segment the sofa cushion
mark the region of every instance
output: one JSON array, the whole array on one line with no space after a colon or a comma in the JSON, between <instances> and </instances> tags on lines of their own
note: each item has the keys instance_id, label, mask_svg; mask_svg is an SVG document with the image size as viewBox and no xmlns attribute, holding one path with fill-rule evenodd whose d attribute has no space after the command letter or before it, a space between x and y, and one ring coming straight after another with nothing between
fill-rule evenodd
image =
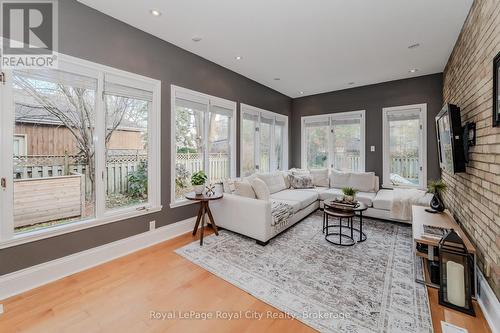
<instances>
[{"instance_id":1,"label":"sofa cushion","mask_svg":"<svg viewBox=\"0 0 500 333\"><path fill-rule=\"evenodd\" d=\"M337 197L342 197L343 193L341 189L332 188L325 191L324 191L319 194L319 199L322 200L332 200L336 198ZM369 207L372 207L372 202L375 197L376 197L376 193L370 192L358 192L355 197L356 199L357 200L363 203Z\"/></svg>"},{"instance_id":2,"label":"sofa cushion","mask_svg":"<svg viewBox=\"0 0 500 333\"><path fill-rule=\"evenodd\" d=\"M235 181L234 183L235 189L234 194L237 195L241 196L255 199L256 197L255 193L252 186L249 182L243 181Z\"/></svg>"},{"instance_id":3,"label":"sofa cushion","mask_svg":"<svg viewBox=\"0 0 500 333\"><path fill-rule=\"evenodd\" d=\"M379 209L382 210L391 210L392 203L393 199L393 190L389 190L383 189L377 192L377 194L373 201L373 208Z\"/></svg>"},{"instance_id":4,"label":"sofa cushion","mask_svg":"<svg viewBox=\"0 0 500 333\"><path fill-rule=\"evenodd\" d=\"M322 200L331 200L337 197L339 197L343 196L342 190L341 189L331 188L329 189L324 191L320 193L319 194L319 199Z\"/></svg>"},{"instance_id":5,"label":"sofa cushion","mask_svg":"<svg viewBox=\"0 0 500 333\"><path fill-rule=\"evenodd\" d=\"M338 188L351 187L350 183L350 179L351 173L349 172L341 172L336 170L332 170L330 176L330 187L334 188Z\"/></svg>"},{"instance_id":6,"label":"sofa cushion","mask_svg":"<svg viewBox=\"0 0 500 333\"><path fill-rule=\"evenodd\" d=\"M286 189L286 185L283 177L282 172L278 171L278 172L265 173L261 173L257 174L257 177L266 183L267 187L269 188L269 192L272 194Z\"/></svg>"},{"instance_id":7,"label":"sofa cushion","mask_svg":"<svg viewBox=\"0 0 500 333\"><path fill-rule=\"evenodd\" d=\"M304 191L311 191L318 194L319 195L323 192L329 190L329 188L327 187L313 187L315 188L301 189L299 190Z\"/></svg>"},{"instance_id":8,"label":"sofa cushion","mask_svg":"<svg viewBox=\"0 0 500 333\"><path fill-rule=\"evenodd\" d=\"M313 182L314 186L325 187L329 187L329 180L328 173L329 173L327 168L323 169L311 169L310 172L311 176L312 174Z\"/></svg>"},{"instance_id":9,"label":"sofa cushion","mask_svg":"<svg viewBox=\"0 0 500 333\"><path fill-rule=\"evenodd\" d=\"M257 198L257 199L262 200L269 200L270 196L270 192L268 187L264 181L259 178L253 178L255 179L251 180L251 185L254 191Z\"/></svg>"},{"instance_id":10,"label":"sofa cushion","mask_svg":"<svg viewBox=\"0 0 500 333\"><path fill-rule=\"evenodd\" d=\"M374 198L375 200L376 194L377 193L371 192L358 192L355 197L357 201L364 203L368 207L372 207L373 203Z\"/></svg>"},{"instance_id":11,"label":"sofa cushion","mask_svg":"<svg viewBox=\"0 0 500 333\"><path fill-rule=\"evenodd\" d=\"M293 213L297 213L300 209L301 211L301 202L299 201L287 200L271 199L272 202L282 202L287 204L291 206L293 211Z\"/></svg>"},{"instance_id":12,"label":"sofa cushion","mask_svg":"<svg viewBox=\"0 0 500 333\"><path fill-rule=\"evenodd\" d=\"M350 181L350 187L357 189L358 191L367 192L375 192L375 175L373 172L353 173L355 172L351 173L349 183Z\"/></svg>"},{"instance_id":13,"label":"sofa cushion","mask_svg":"<svg viewBox=\"0 0 500 333\"><path fill-rule=\"evenodd\" d=\"M291 174L289 175L289 179L291 186L295 189L296 189L314 188L313 181L313 179L311 175L299 175Z\"/></svg>"},{"instance_id":14,"label":"sofa cushion","mask_svg":"<svg viewBox=\"0 0 500 333\"><path fill-rule=\"evenodd\" d=\"M318 200L318 193L313 191L309 190L289 189L291 190L286 190L275 193L271 195L271 199L275 200L294 201L300 203L300 210L308 206L315 201Z\"/></svg>"},{"instance_id":15,"label":"sofa cushion","mask_svg":"<svg viewBox=\"0 0 500 333\"><path fill-rule=\"evenodd\" d=\"M291 186L289 179L289 172L287 171L282 171L282 174L284 181L286 189L289 189Z\"/></svg>"}]
</instances>

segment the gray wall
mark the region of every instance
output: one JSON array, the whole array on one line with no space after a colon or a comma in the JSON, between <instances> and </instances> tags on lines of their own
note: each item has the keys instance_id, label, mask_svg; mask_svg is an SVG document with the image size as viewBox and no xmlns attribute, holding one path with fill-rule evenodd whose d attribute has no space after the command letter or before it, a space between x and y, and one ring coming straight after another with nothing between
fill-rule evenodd
<instances>
[{"instance_id":1,"label":"gray wall","mask_svg":"<svg viewBox=\"0 0 500 333\"><path fill-rule=\"evenodd\" d=\"M290 98L240 75L112 18L72 0L59 1L59 44L60 52L95 62L154 78L162 81L162 188L163 212L130 220L118 222L5 249L0 250L0 275L101 245L147 231L149 221L156 220L157 226L162 226L194 216L196 212L193 205L174 209L169 209L170 197L170 85L173 84L234 101L244 103L290 116L291 106Z\"/></svg>"},{"instance_id":2,"label":"gray wall","mask_svg":"<svg viewBox=\"0 0 500 333\"><path fill-rule=\"evenodd\" d=\"M292 109L291 128L292 166L301 167L301 117L315 115L360 110L366 110L366 171L373 171L382 178L383 163L382 158L382 108L387 107L423 103L427 103L427 135L427 167L429 179L436 179L440 177L434 118L442 107L442 73L400 80L326 93L294 99L292 103ZM370 145L376 145L376 152L370 152Z\"/></svg>"}]
</instances>

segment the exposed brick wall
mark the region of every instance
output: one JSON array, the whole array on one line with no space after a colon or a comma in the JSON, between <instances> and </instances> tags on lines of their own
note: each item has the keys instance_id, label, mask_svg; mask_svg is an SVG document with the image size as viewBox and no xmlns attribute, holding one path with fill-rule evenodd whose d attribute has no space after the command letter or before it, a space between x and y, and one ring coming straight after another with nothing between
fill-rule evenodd
<instances>
[{"instance_id":1,"label":"exposed brick wall","mask_svg":"<svg viewBox=\"0 0 500 333\"><path fill-rule=\"evenodd\" d=\"M461 109L462 122L475 121L477 128L477 145L471 148L470 159L466 173L453 175L443 172L442 178L448 185L448 190L444 197L445 203L470 235L478 250L479 266L498 298L500 298L500 127L492 127L492 113L493 59L500 50L500 0L476 0L473 5L444 71L443 102L457 104Z\"/></svg>"}]
</instances>

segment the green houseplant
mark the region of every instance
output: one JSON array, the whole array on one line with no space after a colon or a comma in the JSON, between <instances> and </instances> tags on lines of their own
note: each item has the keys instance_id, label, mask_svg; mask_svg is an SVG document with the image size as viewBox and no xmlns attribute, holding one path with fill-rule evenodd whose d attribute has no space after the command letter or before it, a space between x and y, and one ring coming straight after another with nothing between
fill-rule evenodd
<instances>
[{"instance_id":1,"label":"green houseplant","mask_svg":"<svg viewBox=\"0 0 500 333\"><path fill-rule=\"evenodd\" d=\"M208 177L207 176L203 170L202 170L193 174L191 178L191 183L193 186L194 192L198 195L202 194L204 187L204 185Z\"/></svg>"},{"instance_id":2,"label":"green houseplant","mask_svg":"<svg viewBox=\"0 0 500 333\"><path fill-rule=\"evenodd\" d=\"M348 202L354 202L355 200L355 195L359 191L351 187L345 187L341 189L344 195L344 200Z\"/></svg>"},{"instance_id":3,"label":"green houseplant","mask_svg":"<svg viewBox=\"0 0 500 333\"><path fill-rule=\"evenodd\" d=\"M435 211L439 212L443 212L445 208L441 195L445 190L446 192L447 185L441 180L433 180L428 183L428 193L434 194L433 195L433 197L430 203L430 207Z\"/></svg>"}]
</instances>

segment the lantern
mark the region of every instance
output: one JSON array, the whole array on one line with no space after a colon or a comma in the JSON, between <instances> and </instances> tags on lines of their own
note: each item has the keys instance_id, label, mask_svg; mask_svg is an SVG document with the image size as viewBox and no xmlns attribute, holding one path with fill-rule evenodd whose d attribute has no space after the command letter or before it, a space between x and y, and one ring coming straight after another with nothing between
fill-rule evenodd
<instances>
[{"instance_id":1,"label":"lantern","mask_svg":"<svg viewBox=\"0 0 500 333\"><path fill-rule=\"evenodd\" d=\"M452 228L439 242L439 257L440 277L439 304L443 305L470 315L475 316L474 308L472 304L472 297L474 290L473 261L463 241Z\"/></svg>"}]
</instances>

